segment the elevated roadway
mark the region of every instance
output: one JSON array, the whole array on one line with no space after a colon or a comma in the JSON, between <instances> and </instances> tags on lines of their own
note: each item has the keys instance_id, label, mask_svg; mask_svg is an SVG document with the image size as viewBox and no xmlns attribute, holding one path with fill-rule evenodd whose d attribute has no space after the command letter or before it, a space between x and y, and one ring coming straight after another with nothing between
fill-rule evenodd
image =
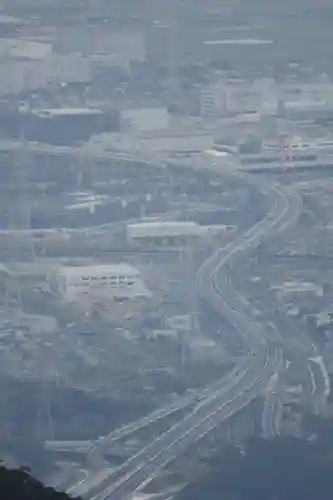
<instances>
[{"instance_id":1,"label":"elevated roadway","mask_svg":"<svg viewBox=\"0 0 333 500\"><path fill-rule=\"evenodd\" d=\"M44 442L45 449L52 451L66 452L89 453L97 449L101 454L106 453L116 442L133 434L139 430L166 418L192 405L198 405L201 401L205 400L222 387L220 386L230 383L234 378L236 373L242 369L242 363L229 372L223 379L211 384L204 389L192 392L189 395L178 398L164 407L157 409L137 420L124 425L112 431L107 435L94 440L86 440L82 441L72 440L49 440ZM243 360L244 370L248 360Z\"/></svg>"},{"instance_id":2,"label":"elevated roadway","mask_svg":"<svg viewBox=\"0 0 333 500\"><path fill-rule=\"evenodd\" d=\"M267 318L271 320L266 324L269 329L278 331L284 347L285 357L300 376L303 395L306 401L312 405L313 410L317 413L325 412L327 397L330 392L330 380L324 363L321 357L319 356L317 347L310 338L305 331L297 327L280 311L267 302L265 296L262 292L260 295L261 308Z\"/></svg>"},{"instance_id":3,"label":"elevated roadway","mask_svg":"<svg viewBox=\"0 0 333 500\"><path fill-rule=\"evenodd\" d=\"M280 426L282 418L283 403L278 384L279 380L279 374L278 372L271 377L271 378L267 392L264 402L262 417L262 426L263 436L267 438L271 438L280 434Z\"/></svg>"},{"instance_id":4,"label":"elevated roadway","mask_svg":"<svg viewBox=\"0 0 333 500\"><path fill-rule=\"evenodd\" d=\"M105 150L99 147L95 148L80 146L55 146L44 143L37 142L8 140L2 140L0 143L0 152L9 153L14 152L32 153L41 155L58 156L89 158L102 161L118 160L137 164L141 163L156 169L154 170L167 168L164 162L153 159L143 152L134 151L133 153L113 150Z\"/></svg>"},{"instance_id":5,"label":"elevated roadway","mask_svg":"<svg viewBox=\"0 0 333 500\"><path fill-rule=\"evenodd\" d=\"M150 479L155 472L225 419L231 416L248 404L264 390L272 376L281 369L283 347L280 342L253 320L245 302L233 290L229 284L220 282L218 277L228 264L239 261L268 237L289 227L297 218L299 211L299 199L291 192L281 190L278 186L268 187L263 185L264 189L272 198L272 209L263 220L241 235L223 249L217 251L201 268L198 275L198 284L202 294L218 312L229 320L243 336L248 346L248 359L226 380L220 381L220 386L210 390L207 395L186 418L122 465L114 475L113 471L100 472L97 477L90 477L71 490L71 494L82 494L98 500L109 498L116 500L123 499L124 495L136 489ZM146 155L130 154L73 148L48 146L37 143L23 144L12 142L0 145L0 150L19 150L23 148L34 153L57 155L83 155L102 160L119 160L138 163L142 162L155 168L166 168L166 164L148 159ZM275 405L266 399L266 415L276 415ZM317 363L315 369L312 365L311 378L315 378ZM106 438L103 443L112 444L112 437ZM274 417L265 417L268 423ZM149 417L146 422L150 423Z\"/></svg>"},{"instance_id":6,"label":"elevated roadway","mask_svg":"<svg viewBox=\"0 0 333 500\"><path fill-rule=\"evenodd\" d=\"M201 267L198 274L198 283L201 295L223 316L227 318L242 334L248 347L248 359L243 361L241 367L234 372L234 376L226 383L222 380L220 388L198 404L196 408L183 420L127 461L115 471L106 471L97 477L90 477L70 490L71 495L81 495L98 500L106 499L121 500L151 479L158 470L216 426L246 406L266 388L270 379L281 367L283 350L276 338L272 338L271 333L264 330L248 313L247 307L229 285L225 286L218 278L224 267L244 257L272 234L285 229L296 220L299 212L299 201L292 192L283 192L277 185L271 189L272 201L272 208L265 218L243 234L239 235L225 247L216 251Z\"/></svg>"},{"instance_id":7,"label":"elevated roadway","mask_svg":"<svg viewBox=\"0 0 333 500\"><path fill-rule=\"evenodd\" d=\"M274 390L269 393L265 399L263 412L262 423L262 428L264 437L271 438L280 435L280 427L282 418L283 402L279 394Z\"/></svg>"}]
</instances>

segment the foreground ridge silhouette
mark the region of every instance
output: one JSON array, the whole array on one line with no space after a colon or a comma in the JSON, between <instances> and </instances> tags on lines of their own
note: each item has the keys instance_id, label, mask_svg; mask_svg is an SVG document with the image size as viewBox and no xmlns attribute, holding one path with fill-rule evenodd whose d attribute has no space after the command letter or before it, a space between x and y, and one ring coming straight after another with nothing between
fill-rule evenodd
<instances>
[{"instance_id":1,"label":"foreground ridge silhouette","mask_svg":"<svg viewBox=\"0 0 333 500\"><path fill-rule=\"evenodd\" d=\"M56 491L54 488L45 486L39 481L31 475L29 469L22 467L18 469L7 469L4 464L0 464L0 500L74 500L68 494ZM80 500L77 497L76 500Z\"/></svg>"}]
</instances>

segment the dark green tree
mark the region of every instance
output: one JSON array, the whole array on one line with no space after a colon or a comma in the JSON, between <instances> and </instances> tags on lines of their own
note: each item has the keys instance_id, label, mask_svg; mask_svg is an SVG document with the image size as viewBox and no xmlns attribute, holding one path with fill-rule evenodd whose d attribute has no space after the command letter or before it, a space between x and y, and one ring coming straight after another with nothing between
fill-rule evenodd
<instances>
[{"instance_id":1,"label":"dark green tree","mask_svg":"<svg viewBox=\"0 0 333 500\"><path fill-rule=\"evenodd\" d=\"M314 500L333 500L333 442L331 438L333 423L325 422L317 426L320 431L317 435L315 430L305 438L298 438L289 436L279 437L268 440L260 438L251 438L243 450L233 448L222 451L211 463L212 471L203 481L187 486L179 496L179 500ZM330 439L325 439L326 433Z\"/></svg>"}]
</instances>

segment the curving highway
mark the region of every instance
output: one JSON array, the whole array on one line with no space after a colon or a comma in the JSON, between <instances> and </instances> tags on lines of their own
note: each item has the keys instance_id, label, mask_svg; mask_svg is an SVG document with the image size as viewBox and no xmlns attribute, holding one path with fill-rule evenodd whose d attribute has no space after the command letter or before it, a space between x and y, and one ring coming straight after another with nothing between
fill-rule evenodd
<instances>
[{"instance_id":1,"label":"curving highway","mask_svg":"<svg viewBox=\"0 0 333 500\"><path fill-rule=\"evenodd\" d=\"M80 483L69 491L74 495L84 495L95 500L123 500L126 496L145 484L157 471L219 424L246 406L266 388L271 377L280 370L283 362L283 349L279 337L271 331L263 329L258 322L253 320L246 304L232 288L227 280L221 279L227 266L242 259L259 245L265 239L289 227L299 217L300 199L293 193L275 186L271 188L265 186L265 190L270 189L272 200L272 207L266 217L244 233L239 235L225 247L216 251L201 267L198 273L198 286L201 294L217 312L230 321L242 335L248 347L248 355L226 380L220 381L220 386L207 397L201 401L189 415L127 461L114 471L105 471Z\"/></svg>"},{"instance_id":2,"label":"curving highway","mask_svg":"<svg viewBox=\"0 0 333 500\"><path fill-rule=\"evenodd\" d=\"M240 370L241 364L228 373L223 379L211 384L204 389L194 391L189 395L180 397L175 400L164 407L157 409L137 420L124 425L112 431L107 435L94 440L76 441L78 440L48 440L43 443L46 450L64 452L72 452L96 455L97 453L100 457L107 453L116 442L132 434L141 429L166 418L178 412L196 404L212 396L219 389L230 381L234 379L236 372Z\"/></svg>"},{"instance_id":3,"label":"curving highway","mask_svg":"<svg viewBox=\"0 0 333 500\"><path fill-rule=\"evenodd\" d=\"M275 436L280 435L280 423L281 425L283 406L282 399L279 393L278 384L279 372L272 376L269 385L268 389L268 393L265 398L264 403L262 418L262 426L263 436L267 438L271 438Z\"/></svg>"},{"instance_id":4,"label":"curving highway","mask_svg":"<svg viewBox=\"0 0 333 500\"><path fill-rule=\"evenodd\" d=\"M263 436L267 438L271 438L280 435L280 425L281 423L283 406L282 401L278 394L274 391L266 397L264 405L262 422Z\"/></svg>"}]
</instances>

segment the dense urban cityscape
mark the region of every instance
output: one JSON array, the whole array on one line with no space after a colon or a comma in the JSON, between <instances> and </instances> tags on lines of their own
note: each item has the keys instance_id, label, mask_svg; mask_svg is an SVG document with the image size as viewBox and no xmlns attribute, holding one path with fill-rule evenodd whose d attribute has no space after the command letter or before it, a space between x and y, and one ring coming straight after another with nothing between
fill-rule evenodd
<instances>
[{"instance_id":1,"label":"dense urban cityscape","mask_svg":"<svg viewBox=\"0 0 333 500\"><path fill-rule=\"evenodd\" d=\"M234 465L243 461L250 439L292 439L297 450L300 438L310 442L316 426L332 425L333 323L333 5L327 0L278 2L214 0L108 0L0 0L0 293L0 456L8 467L28 466L42 482L71 496L91 500L197 500L196 491L209 500L207 478L225 451L234 446ZM244 500L260 497L230 496L225 499Z\"/></svg>"}]
</instances>

